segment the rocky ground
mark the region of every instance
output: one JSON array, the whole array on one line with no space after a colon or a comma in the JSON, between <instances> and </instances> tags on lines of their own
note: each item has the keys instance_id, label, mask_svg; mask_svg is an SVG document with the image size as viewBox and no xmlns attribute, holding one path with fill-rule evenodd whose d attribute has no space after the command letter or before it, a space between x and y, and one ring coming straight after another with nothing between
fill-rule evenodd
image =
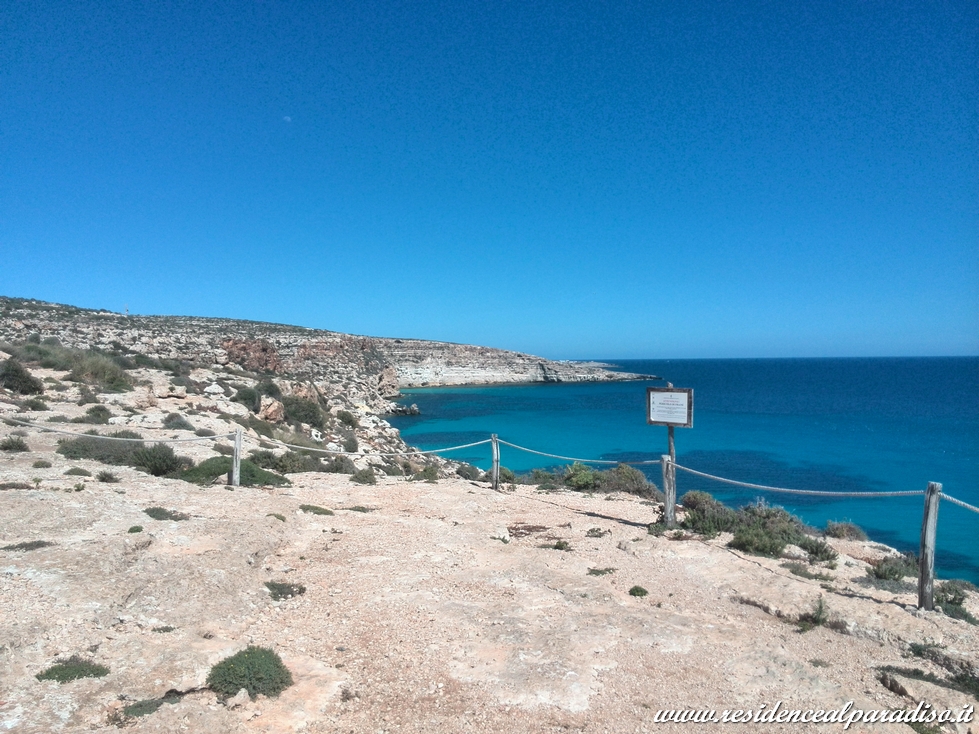
<instances>
[{"instance_id":1,"label":"rocky ground","mask_svg":"<svg viewBox=\"0 0 979 734\"><path fill-rule=\"evenodd\" d=\"M919 700L958 711L977 702L967 694L893 674L882 684L879 666L919 668L947 680L951 669L977 672L978 628L935 612L917 612L913 592L890 593L861 584L869 562L890 551L874 544L831 540L841 553L836 569L813 568L830 580L810 580L791 574L780 560L746 556L725 547L725 535L709 541L683 533L652 536L645 527L659 517L659 506L628 495L589 495L524 486L497 493L484 483L444 478L433 483L382 476L376 486L355 485L346 474L293 473L288 488L200 486L113 466L118 484L64 473L72 467L95 475L106 466L57 454L57 435L3 423L0 440L21 430L29 451L0 452L0 547L41 540L52 544L33 550L0 549L0 731L33 732L130 731L137 732L528 732L759 731L759 724L655 724L656 711L666 708L754 709L779 702L793 708L910 708ZM211 666L251 644L277 650L296 682L276 698L221 700L204 685ZM74 654L108 667L108 675L60 684L34 677L54 663ZM155 422L188 398L155 396L156 404L115 422L138 426L147 435L194 435L159 429ZM803 633L794 621L814 609L822 598L830 623ZM265 582L300 583L306 593L284 601L272 601ZM166 696L172 701L141 717L124 717L125 706ZM143 512L153 505L186 513L186 521L156 521ZM854 725L848 731L911 732L905 724ZM911 643L932 645L938 661L911 656ZM210 441L181 450L200 460L213 453ZM44 413L16 412L7 402L5 417L40 421ZM69 401L49 406L72 417L85 409ZM790 731L837 731L841 725L796 725ZM328 508L333 515L305 513L303 503ZM139 402L138 390L113 399ZM649 590L645 597L629 595L634 585ZM979 614L974 594L968 608Z\"/></svg>"}]
</instances>

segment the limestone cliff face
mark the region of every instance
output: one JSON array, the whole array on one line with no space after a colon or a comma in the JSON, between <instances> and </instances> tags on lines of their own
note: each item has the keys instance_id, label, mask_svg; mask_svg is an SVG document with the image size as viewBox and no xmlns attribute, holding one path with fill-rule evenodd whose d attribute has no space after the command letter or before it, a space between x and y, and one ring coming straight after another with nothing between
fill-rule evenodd
<instances>
[{"instance_id":1,"label":"limestone cliff face","mask_svg":"<svg viewBox=\"0 0 979 734\"><path fill-rule=\"evenodd\" d=\"M578 363L552 361L531 355L492 348L421 340L376 339L378 349L393 367L400 387L439 386L506 383L589 382L629 379L636 376L612 372L600 367Z\"/></svg>"},{"instance_id":2,"label":"limestone cliff face","mask_svg":"<svg viewBox=\"0 0 979 734\"><path fill-rule=\"evenodd\" d=\"M506 383L603 381L630 379L638 376L612 372L596 366L546 360L539 357L497 349L433 341L367 337L292 326L229 319L162 316L132 316L22 299L0 297L0 341L21 341L33 335L43 338L55 337L65 346L82 349L95 348L113 353L140 354L151 358L178 360L269 374L314 384L322 397L363 406L379 414L396 408L390 401L404 387Z\"/></svg>"}]
</instances>

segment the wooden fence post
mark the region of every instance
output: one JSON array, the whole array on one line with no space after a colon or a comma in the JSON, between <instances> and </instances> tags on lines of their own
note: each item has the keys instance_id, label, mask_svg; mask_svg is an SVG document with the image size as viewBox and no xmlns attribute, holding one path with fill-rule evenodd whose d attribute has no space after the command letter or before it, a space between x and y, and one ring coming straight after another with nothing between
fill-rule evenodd
<instances>
[{"instance_id":1,"label":"wooden fence post","mask_svg":"<svg viewBox=\"0 0 979 734\"><path fill-rule=\"evenodd\" d=\"M492 487L494 491L499 491L500 463L500 455L499 444L497 434L492 434L491 438L492 452L492 469L491 473L492 479Z\"/></svg>"},{"instance_id":2,"label":"wooden fence post","mask_svg":"<svg viewBox=\"0 0 979 734\"><path fill-rule=\"evenodd\" d=\"M240 486L240 472L243 434L243 430L240 426L236 428L234 443L234 450L232 463L231 482L231 486Z\"/></svg>"},{"instance_id":3,"label":"wooden fence post","mask_svg":"<svg viewBox=\"0 0 979 734\"><path fill-rule=\"evenodd\" d=\"M676 501L675 468L669 455L661 455L661 460L663 483L663 490L665 495L664 508L664 521L667 527L671 528L676 526Z\"/></svg>"},{"instance_id":4,"label":"wooden fence post","mask_svg":"<svg viewBox=\"0 0 979 734\"><path fill-rule=\"evenodd\" d=\"M918 608L931 611L934 607L934 564L939 504L942 487L941 483L929 482L925 497L920 544L919 571Z\"/></svg>"}]
</instances>

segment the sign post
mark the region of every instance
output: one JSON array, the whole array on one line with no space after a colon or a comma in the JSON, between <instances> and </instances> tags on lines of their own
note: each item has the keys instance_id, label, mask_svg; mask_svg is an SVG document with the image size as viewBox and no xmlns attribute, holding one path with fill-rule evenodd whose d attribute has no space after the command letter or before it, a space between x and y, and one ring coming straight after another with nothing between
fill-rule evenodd
<instances>
[{"instance_id":1,"label":"sign post","mask_svg":"<svg viewBox=\"0 0 979 734\"><path fill-rule=\"evenodd\" d=\"M674 388L672 383L667 382L667 387L648 387L646 399L647 413L647 423L651 425L665 425L668 429L668 443L669 457L663 456L663 476L665 500L664 507L664 522L669 528L675 525L675 507L676 501L674 428L678 426L689 428L693 426L693 388Z\"/></svg>"}]
</instances>

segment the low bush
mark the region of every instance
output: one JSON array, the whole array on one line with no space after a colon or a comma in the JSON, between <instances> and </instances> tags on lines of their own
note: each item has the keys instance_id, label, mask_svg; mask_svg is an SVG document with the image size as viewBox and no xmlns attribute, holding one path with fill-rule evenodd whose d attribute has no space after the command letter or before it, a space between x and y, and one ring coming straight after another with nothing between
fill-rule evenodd
<instances>
[{"instance_id":1,"label":"low bush","mask_svg":"<svg viewBox=\"0 0 979 734\"><path fill-rule=\"evenodd\" d=\"M461 464L456 470L456 474L461 477L468 480L477 480L482 476L482 472L476 467L469 464Z\"/></svg>"},{"instance_id":2,"label":"low bush","mask_svg":"<svg viewBox=\"0 0 979 734\"><path fill-rule=\"evenodd\" d=\"M54 545L52 542L40 540L35 540L33 541L26 541L1 547L0 550L17 551L30 551Z\"/></svg>"},{"instance_id":3,"label":"low bush","mask_svg":"<svg viewBox=\"0 0 979 734\"><path fill-rule=\"evenodd\" d=\"M179 702L183 696L179 692L173 691L158 699L146 699L125 705L122 710L123 717L133 718L137 718L151 714L158 710L163 704L174 704ZM125 727L125 718L121 725Z\"/></svg>"},{"instance_id":4,"label":"low bush","mask_svg":"<svg viewBox=\"0 0 979 734\"><path fill-rule=\"evenodd\" d=\"M295 584L283 582L265 582L265 587L269 590L272 600L278 601L292 598L304 594L307 588L300 584Z\"/></svg>"},{"instance_id":5,"label":"low bush","mask_svg":"<svg viewBox=\"0 0 979 734\"><path fill-rule=\"evenodd\" d=\"M830 521L826 523L825 533L827 536L839 539L849 540L866 541L868 537L863 529L851 522L838 522Z\"/></svg>"},{"instance_id":6,"label":"low bush","mask_svg":"<svg viewBox=\"0 0 979 734\"><path fill-rule=\"evenodd\" d=\"M182 480L201 485L207 485L213 483L216 478L223 476L227 477L232 469L232 458L228 456L219 456L210 458L195 466L181 472L178 476ZM284 477L261 468L250 460L242 459L240 466L240 485L245 486L285 486L290 484L289 480Z\"/></svg>"},{"instance_id":7,"label":"low bush","mask_svg":"<svg viewBox=\"0 0 979 734\"><path fill-rule=\"evenodd\" d=\"M173 510L168 510L165 508L156 506L143 509L145 514L155 520L162 521L184 521L190 519L190 515Z\"/></svg>"},{"instance_id":8,"label":"low bush","mask_svg":"<svg viewBox=\"0 0 979 734\"><path fill-rule=\"evenodd\" d=\"M103 483L117 483L121 480L114 474L108 471L103 470L98 472L96 476L96 480Z\"/></svg>"},{"instance_id":9,"label":"low bush","mask_svg":"<svg viewBox=\"0 0 979 734\"><path fill-rule=\"evenodd\" d=\"M648 591L644 588L637 585L630 588L628 593L632 596L641 598L648 595Z\"/></svg>"},{"instance_id":10,"label":"low bush","mask_svg":"<svg viewBox=\"0 0 979 734\"><path fill-rule=\"evenodd\" d=\"M128 533L132 534L139 533L143 531L143 526L139 525L134 525L129 528L127 532Z\"/></svg>"},{"instance_id":11,"label":"low bush","mask_svg":"<svg viewBox=\"0 0 979 734\"><path fill-rule=\"evenodd\" d=\"M829 562L838 559L838 554L829 544L822 540L806 535L804 535L795 542L796 545L809 554L809 563Z\"/></svg>"},{"instance_id":12,"label":"low bush","mask_svg":"<svg viewBox=\"0 0 979 734\"><path fill-rule=\"evenodd\" d=\"M287 420L305 423L322 430L325 426L325 422L323 414L318 404L309 400L293 396L284 396L282 400Z\"/></svg>"},{"instance_id":13,"label":"low bush","mask_svg":"<svg viewBox=\"0 0 979 734\"><path fill-rule=\"evenodd\" d=\"M225 456L229 456L233 455L234 451L233 447L229 445L220 443L215 443L212 448L218 453Z\"/></svg>"},{"instance_id":14,"label":"low bush","mask_svg":"<svg viewBox=\"0 0 979 734\"><path fill-rule=\"evenodd\" d=\"M202 428L195 430L195 435L199 437L210 437L216 435L214 431L206 428Z\"/></svg>"},{"instance_id":15,"label":"low bush","mask_svg":"<svg viewBox=\"0 0 979 734\"><path fill-rule=\"evenodd\" d=\"M93 403L97 404L100 402L98 398L87 385L82 385L79 390L80 394L79 400L77 402L78 405L84 405Z\"/></svg>"},{"instance_id":16,"label":"low bush","mask_svg":"<svg viewBox=\"0 0 979 734\"><path fill-rule=\"evenodd\" d=\"M36 397L25 400L20 403L20 408L25 411L35 411L39 412L48 411L49 409L48 405L41 399Z\"/></svg>"},{"instance_id":17,"label":"low bush","mask_svg":"<svg viewBox=\"0 0 979 734\"><path fill-rule=\"evenodd\" d=\"M580 491L589 491L596 490L602 485L602 479L600 473L590 467L578 462L576 462L566 469L563 481L566 485L575 490Z\"/></svg>"},{"instance_id":18,"label":"low bush","mask_svg":"<svg viewBox=\"0 0 979 734\"><path fill-rule=\"evenodd\" d=\"M335 515L332 510L315 505L307 504L301 504L299 509L304 512L317 515Z\"/></svg>"},{"instance_id":19,"label":"low bush","mask_svg":"<svg viewBox=\"0 0 979 734\"><path fill-rule=\"evenodd\" d=\"M289 451L279 456L268 450L257 450L250 453L250 458L256 465L282 474L318 471L323 471L323 464L316 458L300 452Z\"/></svg>"},{"instance_id":20,"label":"low bush","mask_svg":"<svg viewBox=\"0 0 979 734\"><path fill-rule=\"evenodd\" d=\"M30 451L29 447L25 441L18 436L9 436L1 441L0 442L0 451L11 452L26 452Z\"/></svg>"},{"instance_id":21,"label":"low bush","mask_svg":"<svg viewBox=\"0 0 979 734\"><path fill-rule=\"evenodd\" d=\"M610 492L623 492L644 497L655 497L661 502L664 498L655 485L648 481L645 475L635 468L625 464L620 464L610 470L599 472L601 491Z\"/></svg>"},{"instance_id":22,"label":"low bush","mask_svg":"<svg viewBox=\"0 0 979 734\"><path fill-rule=\"evenodd\" d=\"M795 575L812 580L827 581L832 581L833 577L829 575L821 573L813 573L805 564L793 562L783 564L783 568L785 568Z\"/></svg>"},{"instance_id":23,"label":"low bush","mask_svg":"<svg viewBox=\"0 0 979 734\"><path fill-rule=\"evenodd\" d=\"M323 463L323 471L331 473L348 474L353 474L357 469L350 458L346 456L334 456Z\"/></svg>"},{"instance_id":24,"label":"low bush","mask_svg":"<svg viewBox=\"0 0 979 734\"><path fill-rule=\"evenodd\" d=\"M38 395L44 393L44 384L34 376L15 359L11 358L0 364L0 386L18 394L27 395Z\"/></svg>"},{"instance_id":25,"label":"low bush","mask_svg":"<svg viewBox=\"0 0 979 734\"><path fill-rule=\"evenodd\" d=\"M119 466L130 464L135 451L144 447L142 441L118 441L106 440L93 432L93 435L87 435L72 439L61 439L56 452L70 459L91 459L101 463ZM130 431L121 431L116 433L109 434L110 437L120 438L139 439L140 435Z\"/></svg>"},{"instance_id":26,"label":"low bush","mask_svg":"<svg viewBox=\"0 0 979 734\"><path fill-rule=\"evenodd\" d=\"M178 456L169 444L158 443L148 447L138 448L132 452L130 463L135 467L156 476L167 476L193 467L193 461L186 457Z\"/></svg>"},{"instance_id":27,"label":"low bush","mask_svg":"<svg viewBox=\"0 0 979 734\"><path fill-rule=\"evenodd\" d=\"M269 513L265 516L269 517L270 516L282 522L286 522L286 520L285 516L279 513Z\"/></svg>"},{"instance_id":28,"label":"low bush","mask_svg":"<svg viewBox=\"0 0 979 734\"><path fill-rule=\"evenodd\" d=\"M100 425L107 425L112 415L108 408L103 405L97 404L87 409L84 415L74 419L70 422L77 423L82 423Z\"/></svg>"},{"instance_id":29,"label":"low bush","mask_svg":"<svg viewBox=\"0 0 979 734\"><path fill-rule=\"evenodd\" d=\"M90 477L92 473L85 469L77 467L72 467L65 471L63 475L70 476L83 476Z\"/></svg>"},{"instance_id":30,"label":"low bush","mask_svg":"<svg viewBox=\"0 0 979 734\"><path fill-rule=\"evenodd\" d=\"M163 427L170 430L194 430L194 426L181 415L178 413L170 413L163 419Z\"/></svg>"},{"instance_id":31,"label":"low bush","mask_svg":"<svg viewBox=\"0 0 979 734\"><path fill-rule=\"evenodd\" d=\"M350 476L350 480L359 484L374 485L378 483L372 467L368 467L355 472Z\"/></svg>"},{"instance_id":32,"label":"low bush","mask_svg":"<svg viewBox=\"0 0 979 734\"><path fill-rule=\"evenodd\" d=\"M43 459L40 459L33 462L32 467L35 468L51 468L52 466L51 462Z\"/></svg>"},{"instance_id":33,"label":"low bush","mask_svg":"<svg viewBox=\"0 0 979 734\"><path fill-rule=\"evenodd\" d=\"M891 581L899 581L908 576L914 576L918 574L918 558L912 551L902 556L888 556L871 565L867 574L876 579Z\"/></svg>"},{"instance_id":34,"label":"low bush","mask_svg":"<svg viewBox=\"0 0 979 734\"><path fill-rule=\"evenodd\" d=\"M73 656L69 658L58 662L35 676L39 680L54 680L61 684L81 678L92 677L98 678L106 675L111 671L105 666L93 663L78 656Z\"/></svg>"},{"instance_id":35,"label":"low bush","mask_svg":"<svg viewBox=\"0 0 979 734\"><path fill-rule=\"evenodd\" d=\"M357 440L355 436L348 436L343 439L342 444L343 448L346 453L355 453L359 450L359 445Z\"/></svg>"},{"instance_id":36,"label":"low bush","mask_svg":"<svg viewBox=\"0 0 979 734\"><path fill-rule=\"evenodd\" d=\"M934 599L935 604L941 606L944 614L951 617L965 621L973 625L979 625L979 621L964 606L969 591L975 591L976 587L967 581L959 580L950 580L941 583L935 588Z\"/></svg>"},{"instance_id":37,"label":"low bush","mask_svg":"<svg viewBox=\"0 0 979 734\"><path fill-rule=\"evenodd\" d=\"M253 388L246 387L238 389L233 399L234 401L242 404L249 408L249 410L256 411L260 408L260 394Z\"/></svg>"},{"instance_id":38,"label":"low bush","mask_svg":"<svg viewBox=\"0 0 979 734\"><path fill-rule=\"evenodd\" d=\"M806 632L816 627L825 625L829 620L828 610L826 608L822 596L820 596L814 606L812 611L800 615L797 621L801 632Z\"/></svg>"},{"instance_id":39,"label":"low bush","mask_svg":"<svg viewBox=\"0 0 979 734\"><path fill-rule=\"evenodd\" d=\"M358 418L348 411L342 409L337 411L336 415L338 420L344 425L353 429L360 427Z\"/></svg>"},{"instance_id":40,"label":"low bush","mask_svg":"<svg viewBox=\"0 0 979 734\"><path fill-rule=\"evenodd\" d=\"M253 701L259 694L274 697L293 684L292 675L272 649L250 646L244 650L216 664L209 673L206 680L207 685L222 699L227 699L237 694L240 689L245 688Z\"/></svg>"},{"instance_id":41,"label":"low bush","mask_svg":"<svg viewBox=\"0 0 979 734\"><path fill-rule=\"evenodd\" d=\"M738 526L737 513L716 500L708 492L692 491L684 494L680 499L680 503L687 512L683 520L680 524L684 528L705 536L712 537L722 532L733 532Z\"/></svg>"},{"instance_id":42,"label":"low bush","mask_svg":"<svg viewBox=\"0 0 979 734\"><path fill-rule=\"evenodd\" d=\"M438 471L436 465L428 465L411 476L409 481L423 481L434 482L438 480Z\"/></svg>"},{"instance_id":43,"label":"low bush","mask_svg":"<svg viewBox=\"0 0 979 734\"><path fill-rule=\"evenodd\" d=\"M93 384L108 392L122 392L130 390L132 386L128 376L120 366L106 356L91 351L83 353L77 353L70 372L65 379L72 381Z\"/></svg>"},{"instance_id":44,"label":"low bush","mask_svg":"<svg viewBox=\"0 0 979 734\"><path fill-rule=\"evenodd\" d=\"M607 567L603 568L589 568L587 572L590 576L601 576L606 575L612 573L616 571L616 569L612 567Z\"/></svg>"}]
</instances>

